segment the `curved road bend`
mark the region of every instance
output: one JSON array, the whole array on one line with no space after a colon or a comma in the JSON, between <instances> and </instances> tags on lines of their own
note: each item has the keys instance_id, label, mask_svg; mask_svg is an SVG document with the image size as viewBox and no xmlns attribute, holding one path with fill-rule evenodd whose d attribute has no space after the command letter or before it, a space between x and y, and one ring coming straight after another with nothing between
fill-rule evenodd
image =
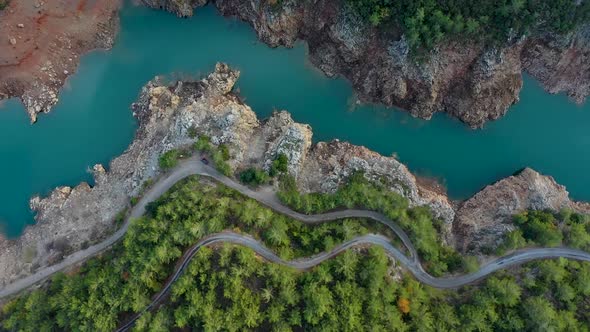
<instances>
[{"instance_id":1,"label":"curved road bend","mask_svg":"<svg viewBox=\"0 0 590 332\"><path fill-rule=\"evenodd\" d=\"M210 177L244 195L249 197L278 212L307 224L315 224L345 218L368 218L379 222L390 228L400 239L407 248L412 261L418 262L418 255L412 243L406 233L395 223L380 213L366 210L345 210L314 215L307 215L296 212L283 205L272 191L254 191L223 175L213 168L200 161L200 157L194 156L186 160L180 161L179 165L159 180L149 189L132 209L120 229L102 242L75 253L65 258L61 262L42 269L31 275L7 285L0 290L0 298L12 295L39 282L68 267L83 261L107 249L125 235L132 219L138 218L145 214L145 209L148 204L161 196L180 180L192 175L201 175Z\"/></svg>"},{"instance_id":2,"label":"curved road bend","mask_svg":"<svg viewBox=\"0 0 590 332\"><path fill-rule=\"evenodd\" d=\"M104 241L67 257L60 263L41 269L34 274L8 285L0 291L0 298L14 294L40 281L69 266L80 262L106 249L124 236L132 219L142 216L148 203L154 201L179 181L191 175L202 175L210 177L267 206L276 211L308 224L314 224L342 218L359 217L369 218L385 224L397 234L409 251L410 257L406 256L391 244L387 237L376 235L366 235L353 239L338 246L331 251L305 259L287 262L282 260L272 252L250 237L233 233L220 233L205 238L192 247L184 256L170 283L176 280L197 250L204 245L220 242L228 242L248 246L269 261L303 269L316 265L325 260L354 245L369 244L381 246L390 253L420 281L437 288L453 288L473 282L497 270L537 259L562 257L579 260L590 261L590 253L566 248L552 248L524 249L498 259L483 266L475 273L456 277L436 278L426 273L420 264L416 251L406 233L395 223L377 212L361 210L346 210L314 215L305 215L294 211L281 204L272 191L254 191L222 175L210 166L204 165L196 156L182 162L172 171L155 183L133 208L129 216L120 229ZM163 292L169 288L168 284Z\"/></svg>"},{"instance_id":3,"label":"curved road bend","mask_svg":"<svg viewBox=\"0 0 590 332\"><path fill-rule=\"evenodd\" d=\"M151 303L141 311L132 316L130 320L116 330L118 332L128 330L141 315L150 310L167 294L173 284L181 275L200 248L217 243L232 243L250 248L265 259L270 262L287 266L300 270L307 270L335 256L352 247L362 245L376 245L381 247L396 259L416 277L420 282L436 288L455 288L472 283L498 270L541 258L556 258L561 257L590 262L590 253L582 251L563 248L551 248L525 249L495 260L485 265L478 271L470 274L454 277L436 278L426 273L418 261L410 259L393 246L388 238L378 234L369 234L352 239L341 244L329 251L323 252L313 256L289 261L285 261L252 237L232 232L223 232L221 233L213 234L201 240L186 251L172 275L159 293L155 295Z\"/></svg>"}]
</instances>

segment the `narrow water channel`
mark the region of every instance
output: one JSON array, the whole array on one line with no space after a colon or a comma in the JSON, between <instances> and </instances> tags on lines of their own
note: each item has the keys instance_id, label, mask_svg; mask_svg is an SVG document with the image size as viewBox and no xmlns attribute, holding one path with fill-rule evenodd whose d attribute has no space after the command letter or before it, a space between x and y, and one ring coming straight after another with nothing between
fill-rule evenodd
<instances>
[{"instance_id":1,"label":"narrow water channel","mask_svg":"<svg viewBox=\"0 0 590 332\"><path fill-rule=\"evenodd\" d=\"M354 93L346 80L326 78L307 62L306 47L302 44L292 49L271 49L258 41L254 32L249 26L236 20L223 18L211 7L200 9L192 19L179 19L167 13L128 5L121 11L121 30L114 48L109 51L97 51L83 57L79 71L69 79L60 96L60 102L49 115L41 116L37 124L31 126L21 105L15 100L4 102L0 108L0 156L0 224L3 233L11 237L18 236L26 225L34 222L28 207L28 198L37 193L46 194L57 185L77 185L81 181L92 181L87 169L96 163L108 164L109 160L123 152L132 139L136 125L129 107L136 98L141 86L157 74L175 73L174 77L198 77L211 71L216 61L224 61L241 70L242 74L238 86L246 101L260 117L266 117L275 109L285 109L291 112L296 121L310 124L314 130L314 141L337 138L368 147L385 155L396 155L416 173L441 178L453 198L465 198L490 183L528 166L555 177L557 181L567 186L574 198L590 201L590 105L577 106L562 95L548 95L531 79L526 79L520 103L512 108L505 118L487 125L485 129L474 131L442 114L429 121L414 119L405 113L372 106L351 107Z\"/></svg>"}]
</instances>

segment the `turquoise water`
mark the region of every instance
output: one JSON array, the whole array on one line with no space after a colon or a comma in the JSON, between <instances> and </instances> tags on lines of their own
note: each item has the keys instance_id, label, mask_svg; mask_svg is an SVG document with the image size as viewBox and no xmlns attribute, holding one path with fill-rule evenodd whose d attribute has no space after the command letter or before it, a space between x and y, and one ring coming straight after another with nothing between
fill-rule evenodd
<instances>
[{"instance_id":1,"label":"turquoise water","mask_svg":"<svg viewBox=\"0 0 590 332\"><path fill-rule=\"evenodd\" d=\"M83 57L78 73L70 78L60 95L60 102L50 114L41 116L37 124L31 126L21 105L13 100L4 103L0 112L0 153L3 157L0 166L0 224L8 236L15 237L33 220L27 202L34 193L46 194L57 185L77 185L81 181L92 181L87 169L96 163L106 164L125 149L132 139L136 125L129 108L143 85L155 75L165 73L180 73L176 77L198 77L211 71L216 61L224 61L241 70L242 74L238 86L246 101L260 117L267 117L275 108L289 110L296 121L310 124L313 128L316 141L337 138L368 147L385 155L395 154L415 172L440 178L453 198L465 198L486 185L527 166L553 176L568 188L576 199L590 200L590 106L577 106L561 95L546 95L535 82L527 79L518 105L514 106L505 118L489 124L484 130L473 131L457 121L440 114L430 121L415 120L404 113L371 106L351 108L353 92L346 80L326 78L308 63L304 44L291 49L270 49L258 41L252 28L240 22L220 17L213 8L200 9L192 19L179 19L169 14L140 7L126 6L121 14L122 28L114 48L109 52L97 51Z\"/></svg>"}]
</instances>

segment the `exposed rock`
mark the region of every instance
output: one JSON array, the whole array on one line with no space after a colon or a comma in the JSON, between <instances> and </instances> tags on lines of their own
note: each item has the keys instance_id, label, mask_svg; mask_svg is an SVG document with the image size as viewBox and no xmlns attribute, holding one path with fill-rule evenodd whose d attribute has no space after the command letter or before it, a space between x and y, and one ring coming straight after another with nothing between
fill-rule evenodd
<instances>
[{"instance_id":1,"label":"exposed rock","mask_svg":"<svg viewBox=\"0 0 590 332\"><path fill-rule=\"evenodd\" d=\"M409 48L404 36L395 31L381 32L372 27L350 10L339 0L298 1L294 0L284 0L278 5L268 1L252 0L211 0L224 15L236 16L252 25L261 40L273 47L283 45L291 48L298 38L307 41L312 62L329 76L342 75L350 80L362 101L377 102L406 109L414 116L429 120L435 112L446 112L473 127L481 127L486 121L497 119L506 113L509 106L516 102L522 85L522 74L523 68L539 79L548 91L554 93L565 91L580 103L590 92L590 62L588 48L590 41L590 28L586 26L567 36L548 35L541 37L528 38L513 36L500 48L489 47L469 41L443 43L431 52L419 63L409 56ZM148 5L158 8L166 8L184 17L189 14L188 8L202 6L207 1L173 0L162 0L156 1L144 0Z\"/></svg>"},{"instance_id":2,"label":"exposed rock","mask_svg":"<svg viewBox=\"0 0 590 332\"><path fill-rule=\"evenodd\" d=\"M376 183L383 182L388 185L389 189L407 198L411 206L426 205L430 207L436 217L440 218L445 222L444 233L447 242L452 243L451 228L455 213L447 197L436 192L425 186L421 186L414 175L410 173L407 167L392 157L386 157L361 146L356 146L346 142L336 140L327 143L321 142L316 144L309 153L297 177L301 190L305 192L333 192L340 186L344 184L350 175L357 171L362 171L367 178Z\"/></svg>"},{"instance_id":3,"label":"exposed rock","mask_svg":"<svg viewBox=\"0 0 590 332\"><path fill-rule=\"evenodd\" d=\"M412 206L427 205L444 222L442 227L446 243L458 245L461 250L476 252L489 245L495 244L510 227L510 216L526 209L559 209L569 207L581 212L590 213L590 205L569 200L567 191L552 179L529 169L486 188L469 200L459 205L456 212L448 198L431 184L412 175L404 165L392 157L384 157L365 148L336 140L312 144L312 132L309 126L294 122L286 111L276 112L268 119L260 122L253 111L231 91L240 73L223 64L217 64L214 73L197 82L178 82L166 86L157 78L147 84L132 107L139 124L135 139L126 151L111 162L108 172L102 165L93 166L94 186L83 183L74 188L58 187L46 198L37 197L31 198L30 205L36 213L36 225L28 227L20 238L15 240L0 239L0 287L37 269L60 261L63 257L100 239L112 231L115 216L128 205L129 198L140 193L142 184L160 173L158 157L169 149L189 146L195 141L188 134L193 130L210 137L215 144L226 144L230 152L230 166L237 171L251 166L268 168L278 154L283 153L289 158L288 171L296 177L298 187L305 192L334 192L354 171L362 171L369 180L385 183L392 190L406 197Z\"/></svg>"},{"instance_id":4,"label":"exposed rock","mask_svg":"<svg viewBox=\"0 0 590 332\"><path fill-rule=\"evenodd\" d=\"M503 238L505 233L514 229L512 222L512 215L531 209L536 210L549 210L558 211L563 208L570 208L581 213L590 213L590 204L571 201L565 187L556 183L552 177L542 175L530 168L526 168L518 174L507 178L485 188L480 192L460 205L457 211L454 227L454 233L456 237L458 249L471 252L480 252L483 248L495 248Z\"/></svg>"},{"instance_id":5,"label":"exposed rock","mask_svg":"<svg viewBox=\"0 0 590 332\"><path fill-rule=\"evenodd\" d=\"M91 3L83 0L70 1L48 0L44 8L45 2L35 2L31 0L11 1L11 10L0 12L0 35L13 36L9 40L12 47L0 45L0 99L16 97L21 99L32 122L36 122L38 113L49 112L58 100L57 95L68 76L75 71L78 65L79 55L98 48L107 49L113 45L115 34L118 28L118 12L120 0L104 0Z\"/></svg>"},{"instance_id":6,"label":"exposed rock","mask_svg":"<svg viewBox=\"0 0 590 332\"><path fill-rule=\"evenodd\" d=\"M565 92L577 102L581 104L590 93L590 23L567 36L547 34L539 38L532 39L528 44L523 53L523 65L527 71L541 82L547 91L554 93Z\"/></svg>"},{"instance_id":7,"label":"exposed rock","mask_svg":"<svg viewBox=\"0 0 590 332\"><path fill-rule=\"evenodd\" d=\"M193 8L202 6L206 4L208 0L142 0L145 4L153 8L157 8L165 10L174 13L180 17L188 17L193 15Z\"/></svg>"},{"instance_id":8,"label":"exposed rock","mask_svg":"<svg viewBox=\"0 0 590 332\"><path fill-rule=\"evenodd\" d=\"M267 168L278 154L285 153L289 160L288 171L297 177L298 185L305 191L333 191L353 170L364 170L370 179L389 178L392 189L407 197L413 205L430 205L450 229L453 213L450 203L445 197L420 186L407 168L391 157L383 157L362 147L336 141L313 146L311 128L307 125L295 123L287 112L276 112L267 120L259 121L253 111L231 92L239 73L222 64L218 64L214 73L198 82L178 82L172 85L163 85L157 77L143 88L137 102L132 107L139 124L135 139L126 151L111 162L108 172L100 165L93 166L94 186L83 183L73 188L60 186L46 198L37 197L31 198L30 205L36 213L36 225L27 227L22 236L15 240L0 240L0 287L15 279L29 274L38 268L56 263L66 255L102 238L112 230L115 216L126 207L131 196L137 195L143 183L159 174L158 157L166 151L192 144L195 138L189 138L189 128L196 129L198 133L208 135L215 144L226 144L230 152L232 169L238 170L253 166ZM24 251L30 249L32 243L35 247L36 256L31 260L24 261Z\"/></svg>"}]
</instances>

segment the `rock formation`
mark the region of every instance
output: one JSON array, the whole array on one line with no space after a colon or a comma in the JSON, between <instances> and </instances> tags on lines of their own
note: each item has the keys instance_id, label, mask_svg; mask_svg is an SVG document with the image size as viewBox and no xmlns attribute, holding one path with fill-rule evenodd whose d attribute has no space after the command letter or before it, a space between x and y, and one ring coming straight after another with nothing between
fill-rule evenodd
<instances>
[{"instance_id":1,"label":"rock formation","mask_svg":"<svg viewBox=\"0 0 590 332\"><path fill-rule=\"evenodd\" d=\"M557 208L569 206L581 209L584 205L570 202L563 187L531 170L499 182L460 205L457 211L447 197L411 174L406 167L394 158L382 156L365 148L336 140L312 144L312 132L309 126L294 122L286 111L276 112L268 119L260 121L255 113L231 91L240 73L222 64L218 64L214 73L199 81L164 84L157 78L148 83L142 90L137 102L131 106L139 124L135 139L125 152L110 163L108 171L101 165L94 166L93 171L95 182L93 186L83 183L74 188L60 186L46 198L35 197L29 202L36 215L36 224L26 228L22 236L15 240L0 239L0 287L39 268L53 264L69 254L103 238L114 229L116 215L128 206L130 198L139 194L146 180L156 178L161 172L158 165L159 156L170 149L190 146L196 140L190 133L209 136L214 144L228 145L231 169L238 171L252 166L267 168L280 152L288 156L288 170L296 179L300 190L307 192L333 192L355 171L361 170L369 180L385 180L390 189L406 197L412 206L427 205L443 222L443 234L450 245L457 242L463 247L483 246L488 241L487 234L493 240L502 235L510 214L531 208Z\"/></svg>"},{"instance_id":2,"label":"rock formation","mask_svg":"<svg viewBox=\"0 0 590 332\"><path fill-rule=\"evenodd\" d=\"M409 48L404 36L395 32L381 32L365 23L338 0L299 1L285 0L276 5L270 1L248 0L212 0L213 4L225 15L236 16L252 25L261 40L273 47L281 45L291 47L298 38L308 42L311 61L329 76L342 75L351 81L361 100L368 102L379 102L389 106L401 107L417 117L428 119L436 112L446 112L473 127L481 127L486 121L497 119L505 114L509 106L516 102L522 85L522 73L524 69L539 80L550 93L565 91L577 101L582 102L589 93L590 75L590 27L586 26L566 36L547 35L510 40L502 47L493 48L469 41L443 43L427 55L423 61L418 62L409 55ZM190 7L199 7L208 1L174 0L143 0L147 5L157 8L164 8L184 17L191 14Z\"/></svg>"},{"instance_id":3,"label":"rock formation","mask_svg":"<svg viewBox=\"0 0 590 332\"><path fill-rule=\"evenodd\" d=\"M133 109L139 123L136 138L124 154L114 159L107 172L101 165L96 165L93 170L95 181L94 187L84 183L74 188L64 187L57 188L47 198L33 197L30 206L36 213L36 225L28 227L18 240L0 240L0 265L4 267L0 275L0 285L27 274L39 267L48 265L102 237L112 230L115 216L126 207L130 198L140 192L143 182L159 174L158 157L169 149L190 145L196 139L188 137L191 130L209 136L214 144L226 144L229 148L232 168L237 170L252 166L267 168L278 153L285 153L289 160L289 172L296 177L303 191L333 191L353 170L364 170L369 177L387 176L393 183L392 189L406 196L413 205L429 205L445 220L449 230L454 216L452 208L447 198L420 186L407 168L391 157L383 157L364 148L337 141L315 145L311 143L312 132L309 126L295 123L287 112L276 112L267 120L260 122L253 111L230 91L239 76L237 72L220 63L213 74L198 82L178 82L172 86L162 85L157 78L146 85ZM22 259L27 251L36 253L35 257L27 260Z\"/></svg>"},{"instance_id":4,"label":"rock formation","mask_svg":"<svg viewBox=\"0 0 590 332\"><path fill-rule=\"evenodd\" d=\"M460 204L457 210L457 216L455 220L453 233L456 238L457 248L462 251L478 252L485 248L495 248L503 238L503 234L514 229L512 222L513 215L529 209L558 211L565 207L581 213L590 213L590 204L570 201L565 187L559 184L551 177L542 175L529 168L527 168L517 174L504 179L488 186L468 200Z\"/></svg>"},{"instance_id":5,"label":"rock formation","mask_svg":"<svg viewBox=\"0 0 590 332\"><path fill-rule=\"evenodd\" d=\"M119 20L117 13L120 5L120 0L108 0L96 1L74 0L70 1L52 0L41 1L33 0L10 1L8 8L0 12L0 34L3 39L0 43L0 100L7 98L17 97L21 99L32 122L36 122L38 113L49 112L58 101L58 94L68 76L75 72L81 55L91 50L100 48L107 49L112 47ZM11 37L4 42L6 35Z\"/></svg>"}]
</instances>

